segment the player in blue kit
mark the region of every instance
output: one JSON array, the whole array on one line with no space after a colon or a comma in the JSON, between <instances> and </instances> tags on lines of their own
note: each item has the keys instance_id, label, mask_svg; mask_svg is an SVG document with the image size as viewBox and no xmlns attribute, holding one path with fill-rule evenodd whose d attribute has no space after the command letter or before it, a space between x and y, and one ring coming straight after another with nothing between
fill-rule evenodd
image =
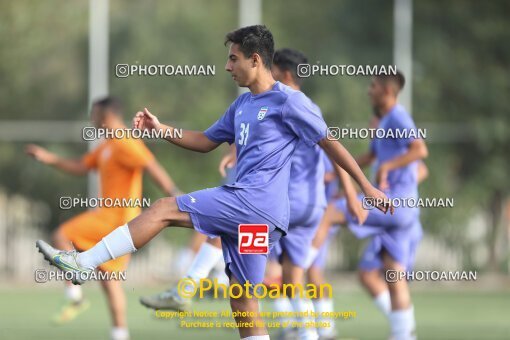
<instances>
[{"instance_id":1,"label":"player in blue kit","mask_svg":"<svg viewBox=\"0 0 510 340\"><path fill-rule=\"evenodd\" d=\"M396 280L396 282L381 282L379 270L401 272L409 270L414 260L415 251L422 232L419 220L419 207L400 207L391 219L375 210L370 210L365 223L360 225L354 221L346 206L345 200L341 199L328 206L313 245L317 250L325 240L329 225L347 222L349 228L358 238L371 237L360 262L361 281L370 292L375 293L375 303L383 311L386 297L377 293L384 293L384 287L388 288L391 310L388 314L393 338L397 340L414 338L415 321L407 280ZM418 198L418 168L421 160L429 155L424 140L415 137L416 127L411 117L397 101L398 94L404 85L404 76L399 73L395 76L377 76L372 79L369 91L369 96L375 113L379 118L378 130L408 132L403 138L374 138L371 143L370 152L358 159L360 166L370 165L375 162L376 176L375 180L390 198L403 200L411 198Z\"/></svg>"},{"instance_id":2,"label":"player in blue kit","mask_svg":"<svg viewBox=\"0 0 510 340\"><path fill-rule=\"evenodd\" d=\"M277 261L279 257L283 265L284 283L297 284L303 284L304 268L303 266L316 229L320 223L326 204L324 181L324 165L323 158L327 158L323 150L317 145L310 147L301 142L296 148L291 160L292 164L290 172L291 181L289 185L290 216L289 233L276 244L271 253ZM273 59L272 74L275 79L299 91L302 80L296 74L298 65L307 63L307 59L301 52L290 49L281 49L275 52ZM186 276L196 281L207 276L222 252L209 241L200 250ZM152 296L142 298L141 303L148 307L156 309L187 309L191 300L179 296L176 287L165 292ZM284 307L282 311L306 312L309 308L302 299L298 298L289 299L285 297L273 300L277 310L280 305ZM220 172L224 176L228 175L226 169L236 163L236 148L231 148L230 152L221 160ZM314 328L303 328L300 336L304 339L316 337ZM360 201L354 200L354 204L360 205ZM233 179L227 183L236 182L234 177ZM298 320L305 323L307 320ZM236 172L233 170L228 173Z\"/></svg>"},{"instance_id":3,"label":"player in blue kit","mask_svg":"<svg viewBox=\"0 0 510 340\"><path fill-rule=\"evenodd\" d=\"M75 283L83 283L82 273L90 272L101 263L137 250L147 243L167 226L178 226L192 228L211 236L220 236L228 275L231 284L238 288L248 282L254 285L262 282L268 254L240 254L238 246L238 225L243 224L262 224L268 226L267 238L269 250L287 232L289 217L288 187L290 174L291 158L298 144L302 142L310 146L318 143L335 161L353 177L367 196L380 199L379 208L385 212L391 209L385 194L372 186L347 150L339 142L327 139L327 126L316 108L303 93L273 80L271 72L274 44L272 34L265 26L256 25L242 28L227 34L226 41L230 46L226 69L239 86L248 87L250 91L239 96L213 125L204 132L183 130L181 138L167 138L174 144L197 152L210 152L224 142L235 143L237 154L237 177L233 184L194 192L174 198L170 197L161 199L133 220L113 231L91 249L81 253L75 251L65 252L53 248L43 241L38 241L37 246L47 260L62 270L73 274ZM263 323L258 314L258 300L246 291L235 290L230 300L233 312L246 312L235 319L238 324ZM158 129L173 132L174 128L160 123L157 118L146 109L137 113L133 121L134 128L147 130ZM238 327L241 339L269 339L266 327Z\"/></svg>"}]
</instances>

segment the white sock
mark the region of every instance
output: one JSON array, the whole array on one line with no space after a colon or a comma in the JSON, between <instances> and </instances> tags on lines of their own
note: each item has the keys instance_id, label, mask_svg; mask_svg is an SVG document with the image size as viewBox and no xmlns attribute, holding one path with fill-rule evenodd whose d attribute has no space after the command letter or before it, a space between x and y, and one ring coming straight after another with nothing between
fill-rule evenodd
<instances>
[{"instance_id":1,"label":"white sock","mask_svg":"<svg viewBox=\"0 0 510 340\"><path fill-rule=\"evenodd\" d=\"M72 302L78 302L82 300L83 296L81 286L77 285L73 285L67 284L65 290L65 294L66 298Z\"/></svg>"},{"instance_id":2,"label":"white sock","mask_svg":"<svg viewBox=\"0 0 510 340\"><path fill-rule=\"evenodd\" d=\"M413 326L414 322L414 311L412 307L408 308L409 309L401 310L391 311L389 315L390 324L393 338L396 340L411 340L416 339L414 332Z\"/></svg>"},{"instance_id":3,"label":"white sock","mask_svg":"<svg viewBox=\"0 0 510 340\"><path fill-rule=\"evenodd\" d=\"M330 298L323 298L321 299L317 299L313 300L314 309L316 313L320 315L323 313L329 313L333 312L333 300ZM324 317L320 316L316 318L316 322L329 322L330 327L319 327L318 332L319 336L323 337L332 336L335 332L335 319L332 317Z\"/></svg>"},{"instance_id":4,"label":"white sock","mask_svg":"<svg viewBox=\"0 0 510 340\"><path fill-rule=\"evenodd\" d=\"M214 246L206 242L204 242L200 248L187 272L186 276L191 278L197 281L204 278L207 278L212 269L222 257L222 249Z\"/></svg>"},{"instance_id":5,"label":"white sock","mask_svg":"<svg viewBox=\"0 0 510 340\"><path fill-rule=\"evenodd\" d=\"M111 339L114 340L128 340L129 338L129 332L127 328L115 327L111 329Z\"/></svg>"},{"instance_id":6,"label":"white sock","mask_svg":"<svg viewBox=\"0 0 510 340\"><path fill-rule=\"evenodd\" d=\"M193 260L195 254L192 250L188 248L184 248L184 249L179 250L173 263L171 270L177 277L180 277L185 275L187 269L190 265Z\"/></svg>"},{"instance_id":7,"label":"white sock","mask_svg":"<svg viewBox=\"0 0 510 340\"><path fill-rule=\"evenodd\" d=\"M283 297L278 298L273 299L273 307L277 313L293 312L293 307L287 297ZM287 321L288 325L286 328L291 328L291 326L292 322L296 321L296 319L290 316L286 316L288 317L281 317L279 318L283 328L283 323Z\"/></svg>"},{"instance_id":8,"label":"white sock","mask_svg":"<svg viewBox=\"0 0 510 340\"><path fill-rule=\"evenodd\" d=\"M385 291L376 296L373 300L374 303L379 310L388 318L391 311L391 298L388 290L385 290Z\"/></svg>"},{"instance_id":9,"label":"white sock","mask_svg":"<svg viewBox=\"0 0 510 340\"><path fill-rule=\"evenodd\" d=\"M304 262L304 268L308 268L312 265L316 258L319 252L319 249L315 248L316 247L311 246L307 254L307 256Z\"/></svg>"},{"instance_id":10,"label":"white sock","mask_svg":"<svg viewBox=\"0 0 510 340\"><path fill-rule=\"evenodd\" d=\"M269 335L260 335L258 336L251 336L240 339L242 340L270 340L270 339Z\"/></svg>"},{"instance_id":11,"label":"white sock","mask_svg":"<svg viewBox=\"0 0 510 340\"><path fill-rule=\"evenodd\" d=\"M119 227L106 236L92 248L84 252L78 254L77 260L81 266L92 269L96 268L99 265L112 259L114 259L129 253L133 253L137 250L134 245L127 224Z\"/></svg>"},{"instance_id":12,"label":"white sock","mask_svg":"<svg viewBox=\"0 0 510 340\"><path fill-rule=\"evenodd\" d=\"M310 316L307 317L299 316L296 320L304 326L298 329L299 339L302 340L318 340L318 334L316 328L307 328L303 325L308 322L313 322L314 318ZM308 312L308 315L311 315L311 312L313 312L313 304L308 304L304 299L298 298L290 298L290 302L293 308L293 311L297 313L303 313Z\"/></svg>"}]
</instances>

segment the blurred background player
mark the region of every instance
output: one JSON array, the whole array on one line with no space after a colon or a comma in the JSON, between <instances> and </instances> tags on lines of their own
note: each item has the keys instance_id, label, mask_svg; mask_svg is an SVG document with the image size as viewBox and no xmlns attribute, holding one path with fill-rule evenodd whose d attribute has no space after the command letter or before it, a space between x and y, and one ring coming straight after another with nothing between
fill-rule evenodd
<instances>
[{"instance_id":1,"label":"blurred background player","mask_svg":"<svg viewBox=\"0 0 510 340\"><path fill-rule=\"evenodd\" d=\"M96 148L77 160L63 158L41 147L34 145L27 145L26 152L40 162L74 175L84 175L93 170L98 171L100 183L99 198L140 199L142 195L142 181L144 169L167 195L177 191L173 182L142 141L129 138L103 140ZM88 250L119 225L125 223L140 213L141 207L101 207L84 212L65 222L56 229L53 235L53 244L60 249L72 250L73 246L80 251ZM102 280L101 284L108 300L113 323L111 334L112 339L129 339L126 316L126 298L119 280ZM92 122L96 128L117 129L127 129L122 119L122 106L119 99L108 97L94 103L91 115ZM81 287L66 282L66 303L59 314L55 316L55 323L64 323L73 319L89 305L83 297ZM126 270L129 259L129 254L112 260L100 265L98 269L105 272L118 272Z\"/></svg>"},{"instance_id":2,"label":"blurred background player","mask_svg":"<svg viewBox=\"0 0 510 340\"><path fill-rule=\"evenodd\" d=\"M375 297L375 303L382 310L388 310L387 303L386 286L391 302L391 310L388 314L393 338L399 340L415 338L415 319L407 280L398 280L394 282L381 282L378 266L384 270L397 272L397 276L407 270L414 260L415 251L422 232L419 220L419 208L401 206L392 217L380 214L375 210L370 210L365 223L361 226L353 220L345 205L345 200L341 199L329 206L313 243L314 248L319 248L326 238L328 227L333 224L346 222L353 233L359 238L371 237L360 262L361 271L360 276L363 284ZM403 200L410 198L418 199L418 168L420 161L429 155L423 139L413 138L413 134L408 133L407 138L376 138L372 141L369 154L358 159L361 165L367 165L375 162L375 182L392 198ZM384 130L417 131L411 116L397 102L397 97L405 82L403 75L399 72L394 76L377 76L372 78L369 90L369 97L375 113L379 120L378 128ZM424 175L423 168L420 174Z\"/></svg>"},{"instance_id":3,"label":"blurred background player","mask_svg":"<svg viewBox=\"0 0 510 340\"><path fill-rule=\"evenodd\" d=\"M358 272L359 280L363 287L371 296L376 307L388 318L392 309L391 301L388 284L383 277L383 264L380 257L369 249L363 254L358 267ZM419 216L409 231L409 234L412 235L409 241L409 246L410 252L405 267L408 272L413 269L417 247L423 235L422 227ZM374 161L374 154L370 151L357 158L358 163L362 168L368 166L372 166L374 177L377 170L377 165ZM418 185L428 177L428 169L423 161L418 161L417 172L417 179ZM370 123L370 128L378 128L380 120L375 114Z\"/></svg>"}]
</instances>

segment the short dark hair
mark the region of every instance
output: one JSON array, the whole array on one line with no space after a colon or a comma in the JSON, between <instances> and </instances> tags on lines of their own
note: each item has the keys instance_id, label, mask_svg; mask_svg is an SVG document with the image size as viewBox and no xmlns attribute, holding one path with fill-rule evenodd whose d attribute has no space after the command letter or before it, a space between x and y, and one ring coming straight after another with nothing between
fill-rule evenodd
<instances>
[{"instance_id":1,"label":"short dark hair","mask_svg":"<svg viewBox=\"0 0 510 340\"><path fill-rule=\"evenodd\" d=\"M242 53L243 53L246 58L250 57L254 53L258 53L261 57L264 65L269 69L271 68L274 51L274 44L273 35L265 25L254 25L253 26L249 26L238 29L227 34L225 40L225 46L228 43L238 44Z\"/></svg>"},{"instance_id":2,"label":"short dark hair","mask_svg":"<svg viewBox=\"0 0 510 340\"><path fill-rule=\"evenodd\" d=\"M112 112L120 116L122 116L123 106L122 102L117 98L112 96L108 96L101 99L97 100L93 103L93 107L97 108L102 116L107 111L108 111Z\"/></svg>"},{"instance_id":3,"label":"short dark hair","mask_svg":"<svg viewBox=\"0 0 510 340\"><path fill-rule=\"evenodd\" d=\"M397 94L404 88L405 84L405 78L403 74L400 70L396 70L396 74L380 75L376 75L375 78L379 80L384 84L393 83L396 87L396 94Z\"/></svg>"},{"instance_id":4,"label":"short dark hair","mask_svg":"<svg viewBox=\"0 0 510 340\"><path fill-rule=\"evenodd\" d=\"M292 78L297 84L301 85L304 79L297 76L297 69L299 64L307 64L308 60L306 56L301 52L297 50L288 48L284 48L276 51L273 58L273 64L283 71L287 71L291 72Z\"/></svg>"}]
</instances>

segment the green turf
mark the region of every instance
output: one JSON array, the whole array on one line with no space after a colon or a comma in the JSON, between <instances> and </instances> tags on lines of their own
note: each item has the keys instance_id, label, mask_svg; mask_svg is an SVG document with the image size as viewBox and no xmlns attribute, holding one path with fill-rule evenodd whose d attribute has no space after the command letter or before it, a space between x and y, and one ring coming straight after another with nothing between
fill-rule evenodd
<instances>
[{"instance_id":1,"label":"green turf","mask_svg":"<svg viewBox=\"0 0 510 340\"><path fill-rule=\"evenodd\" d=\"M92 305L88 310L72 323L58 327L52 326L49 321L54 312L58 310L62 299L62 291L52 288L42 288L22 289L6 288L0 289L0 339L107 339L110 321L106 305L101 292L92 285L85 287L85 292ZM449 292L417 292L413 293L420 339L510 339L510 295L506 292L492 292L480 293L451 291ZM194 329L188 330L181 329L177 321L158 319L136 301L140 295L154 293L157 289L129 288L127 292L129 301L128 318L132 339L238 339L237 331L223 329L201 330ZM341 293L335 295L336 311L347 310L357 311L357 318L337 322L337 329L341 339L387 339L389 329L385 320L374 307L368 297L363 292ZM194 305L196 310L229 310L229 304L225 301L204 300ZM266 308L270 306L266 301L261 305Z\"/></svg>"}]
</instances>

